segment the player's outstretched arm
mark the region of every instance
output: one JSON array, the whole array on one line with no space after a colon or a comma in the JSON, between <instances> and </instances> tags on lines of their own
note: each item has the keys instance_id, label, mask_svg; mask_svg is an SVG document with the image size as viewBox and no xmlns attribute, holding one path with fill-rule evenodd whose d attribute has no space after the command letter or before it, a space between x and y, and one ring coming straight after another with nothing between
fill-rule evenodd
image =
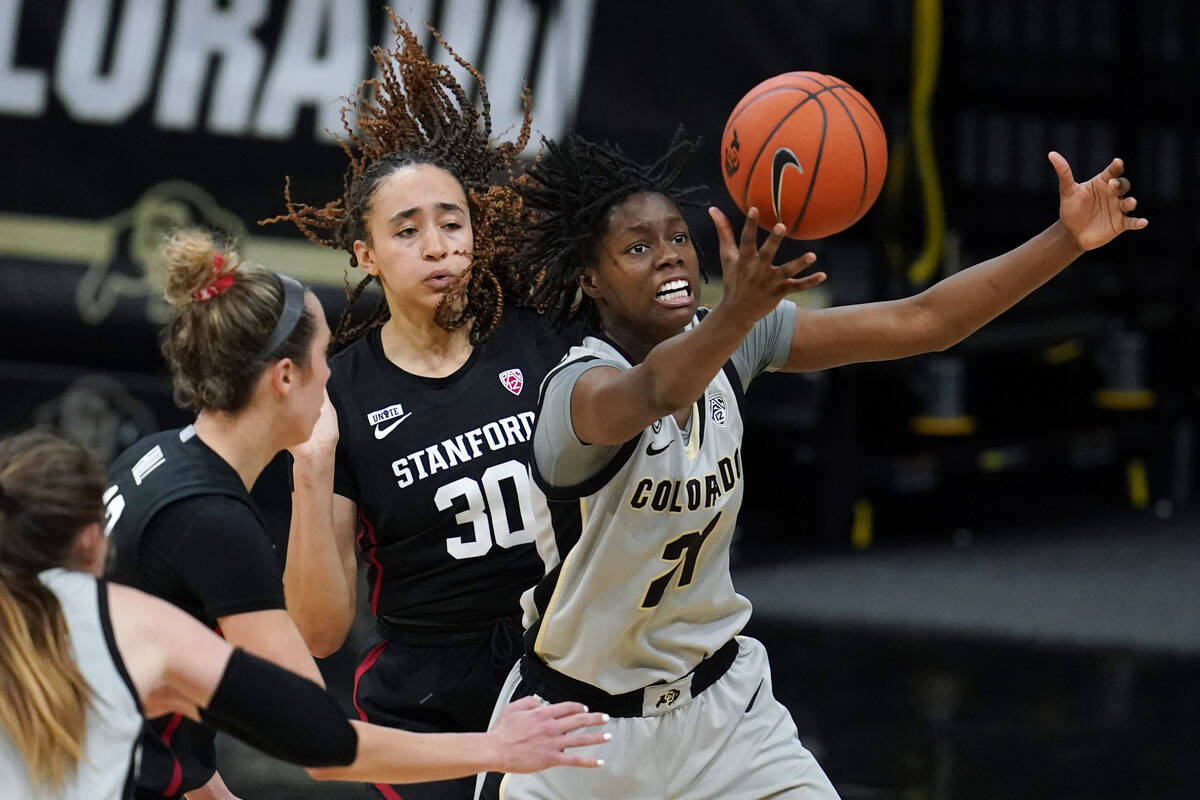
<instances>
[{"instance_id":1,"label":"player's outstretched arm","mask_svg":"<svg viewBox=\"0 0 1200 800\"><path fill-rule=\"evenodd\" d=\"M545 706L531 698L510 705L487 734L420 734L346 720L335 700L312 681L235 648L181 610L134 589L110 584L107 588L115 641L147 716L179 712L232 735L277 758L310 767L318 778L390 783L441 780L488 771L533 771L555 765L598 766L596 759L565 753L571 748L602 743L607 739L601 730L579 731L604 724L605 715L587 712L579 703L567 703Z\"/></svg>"},{"instance_id":2,"label":"player's outstretched arm","mask_svg":"<svg viewBox=\"0 0 1200 800\"><path fill-rule=\"evenodd\" d=\"M336 412L327 394L319 418L308 441L294 449L292 508L284 581L285 604L311 653L318 657L326 657L341 647L352 626L356 607L357 565L353 539L357 515L357 505L333 492L334 455L339 436Z\"/></svg>"},{"instance_id":3,"label":"player's outstretched arm","mask_svg":"<svg viewBox=\"0 0 1200 800\"><path fill-rule=\"evenodd\" d=\"M529 773L555 766L597 767L603 765L603 759L568 752L573 748L605 743L612 736L596 728L608 720L606 715L589 712L579 703L543 704L531 696L507 705L489 733L452 733L420 734L352 721L358 735L358 756L350 766L309 769L310 775L319 780L349 780L388 783L414 783L466 776L484 772Z\"/></svg>"},{"instance_id":4,"label":"player's outstretched arm","mask_svg":"<svg viewBox=\"0 0 1200 800\"><path fill-rule=\"evenodd\" d=\"M1131 216L1138 202L1128 194L1131 182L1123 176L1124 162L1115 158L1106 168L1083 184L1075 182L1066 159L1054 151L1048 156L1059 178L1060 218L1049 228L1011 251L956 273L917 295L899 300L809 311L799 308L791 349L784 371L802 371L824 369L850 363L893 359L925 352L939 351L959 342L1059 273L1085 251L1102 246L1125 231L1145 228L1148 220Z\"/></svg>"},{"instance_id":5,"label":"player's outstretched arm","mask_svg":"<svg viewBox=\"0 0 1200 800\"><path fill-rule=\"evenodd\" d=\"M693 403L759 320L772 311L786 295L816 286L826 278L823 272L797 277L817 260L811 252L779 266L772 264L786 227L779 223L762 244L757 241L757 209L750 208L740 239L735 241L728 219L715 206L709 210L719 235L725 293L720 302L700 324L655 346L641 363L626 371L604 366L588 370L576 381L571 400L572 427L583 442L607 445L624 443L655 420Z\"/></svg>"}]
</instances>

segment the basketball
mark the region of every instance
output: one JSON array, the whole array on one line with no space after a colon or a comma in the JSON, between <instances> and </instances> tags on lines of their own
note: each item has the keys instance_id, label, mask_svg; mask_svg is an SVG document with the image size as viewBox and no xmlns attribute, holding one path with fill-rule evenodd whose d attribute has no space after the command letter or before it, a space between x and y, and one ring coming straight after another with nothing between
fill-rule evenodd
<instances>
[{"instance_id":1,"label":"basketball","mask_svg":"<svg viewBox=\"0 0 1200 800\"><path fill-rule=\"evenodd\" d=\"M740 100L729 116L722 138L722 173L731 198L744 214L752 207L758 208L760 225L768 230L780 221L787 226L786 236L796 239L817 239L843 231L862 217L875 201L883 185L887 164L887 143L882 123L870 103L848 83L832 76L808 71L780 74L757 85Z\"/></svg>"}]
</instances>

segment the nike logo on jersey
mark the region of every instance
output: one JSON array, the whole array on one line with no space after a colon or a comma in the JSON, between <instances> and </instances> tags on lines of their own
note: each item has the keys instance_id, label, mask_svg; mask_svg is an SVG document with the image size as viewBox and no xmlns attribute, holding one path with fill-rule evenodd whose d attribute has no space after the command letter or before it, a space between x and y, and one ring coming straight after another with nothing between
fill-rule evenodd
<instances>
[{"instance_id":1,"label":"nike logo on jersey","mask_svg":"<svg viewBox=\"0 0 1200 800\"><path fill-rule=\"evenodd\" d=\"M381 427L377 424L374 428L374 435L377 440L382 440L388 435L401 423L410 416L412 412L409 412L391 422L388 426Z\"/></svg>"},{"instance_id":2,"label":"nike logo on jersey","mask_svg":"<svg viewBox=\"0 0 1200 800\"><path fill-rule=\"evenodd\" d=\"M783 174L789 166L793 167L802 175L804 171L794 153L786 147L782 147L776 150L772 162L772 180L771 195L776 221L782 221L781 207L782 193L782 182Z\"/></svg>"},{"instance_id":3,"label":"nike logo on jersey","mask_svg":"<svg viewBox=\"0 0 1200 800\"><path fill-rule=\"evenodd\" d=\"M367 415L368 424L374 427L374 435L377 440L382 440L402 422L410 416L412 412L405 413L401 404L394 404L385 408L372 412ZM385 422L391 422L388 425L381 427Z\"/></svg>"},{"instance_id":4,"label":"nike logo on jersey","mask_svg":"<svg viewBox=\"0 0 1200 800\"><path fill-rule=\"evenodd\" d=\"M660 448L655 448L653 442L648 444L645 452L647 456L654 456L663 452L668 449L675 440L670 440L665 445Z\"/></svg>"}]
</instances>

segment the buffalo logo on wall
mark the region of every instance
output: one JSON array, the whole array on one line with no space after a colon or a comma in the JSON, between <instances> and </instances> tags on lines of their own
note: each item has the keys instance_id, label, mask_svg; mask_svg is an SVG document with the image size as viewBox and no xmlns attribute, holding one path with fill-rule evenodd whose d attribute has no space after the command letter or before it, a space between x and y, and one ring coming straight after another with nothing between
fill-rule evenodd
<instances>
[{"instance_id":1,"label":"buffalo logo on wall","mask_svg":"<svg viewBox=\"0 0 1200 800\"><path fill-rule=\"evenodd\" d=\"M76 290L76 303L81 319L90 324L99 324L112 312L121 298L146 298L146 317L157 325L169 320L169 307L161 296L161 265L159 249L168 235L179 228L196 225L216 232L236 241L244 235L244 226L236 216L220 207L209 193L197 185L181 181L168 181L151 187L137 201L132 209L117 215L108 221L111 229L107 250L89 265Z\"/></svg>"},{"instance_id":2,"label":"buffalo logo on wall","mask_svg":"<svg viewBox=\"0 0 1200 800\"><path fill-rule=\"evenodd\" d=\"M37 426L80 444L99 464L107 466L119 452L158 428L158 422L154 412L147 404L133 395L114 377L101 374L87 374L74 381L59 395L34 408L33 421Z\"/></svg>"}]
</instances>

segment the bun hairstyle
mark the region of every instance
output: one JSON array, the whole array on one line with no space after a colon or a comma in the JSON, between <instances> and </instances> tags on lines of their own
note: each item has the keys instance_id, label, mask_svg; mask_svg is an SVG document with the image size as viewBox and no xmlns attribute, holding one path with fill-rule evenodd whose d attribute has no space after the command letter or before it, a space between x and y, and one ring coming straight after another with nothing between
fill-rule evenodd
<instances>
[{"instance_id":1,"label":"bun hairstyle","mask_svg":"<svg viewBox=\"0 0 1200 800\"><path fill-rule=\"evenodd\" d=\"M298 283L246 260L228 243L219 243L212 233L197 229L183 229L170 236L161 250L166 268L164 297L177 311L161 335L162 350L173 375L175 402L193 410L239 411L248 404L255 382L267 365L286 357L306 367L309 347L318 324L303 303L303 291L297 292Z\"/></svg>"},{"instance_id":2,"label":"bun hairstyle","mask_svg":"<svg viewBox=\"0 0 1200 800\"><path fill-rule=\"evenodd\" d=\"M67 565L82 528L103 520L104 475L82 447L44 432L33 431L0 440L0 722L0 731L4 731L27 766L34 781L56 795L84 755L83 746L91 691L74 660L66 621L56 596L38 578L39 571Z\"/></svg>"}]
</instances>

